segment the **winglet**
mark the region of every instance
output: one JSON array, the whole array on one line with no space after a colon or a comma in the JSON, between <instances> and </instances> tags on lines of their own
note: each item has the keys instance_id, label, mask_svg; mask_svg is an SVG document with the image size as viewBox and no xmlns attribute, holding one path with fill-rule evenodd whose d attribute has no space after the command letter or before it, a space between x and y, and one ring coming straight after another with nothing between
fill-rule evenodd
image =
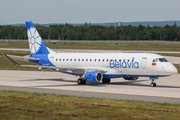
<instances>
[{"instance_id":1,"label":"winglet","mask_svg":"<svg viewBox=\"0 0 180 120\"><path fill-rule=\"evenodd\" d=\"M4 56L8 58L11 62L17 66L20 66L20 64L8 56L4 53L2 53Z\"/></svg>"}]
</instances>

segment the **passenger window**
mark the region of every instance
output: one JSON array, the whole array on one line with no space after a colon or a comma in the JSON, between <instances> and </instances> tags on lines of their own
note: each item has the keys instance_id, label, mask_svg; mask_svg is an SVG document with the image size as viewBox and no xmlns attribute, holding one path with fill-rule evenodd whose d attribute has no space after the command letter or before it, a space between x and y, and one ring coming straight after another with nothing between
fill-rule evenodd
<instances>
[{"instance_id":1,"label":"passenger window","mask_svg":"<svg viewBox=\"0 0 180 120\"><path fill-rule=\"evenodd\" d=\"M104 58L102 61L104 62Z\"/></svg>"},{"instance_id":2,"label":"passenger window","mask_svg":"<svg viewBox=\"0 0 180 120\"><path fill-rule=\"evenodd\" d=\"M84 61L84 59L81 60Z\"/></svg>"},{"instance_id":3,"label":"passenger window","mask_svg":"<svg viewBox=\"0 0 180 120\"><path fill-rule=\"evenodd\" d=\"M134 62L134 59L131 61Z\"/></svg>"},{"instance_id":4,"label":"passenger window","mask_svg":"<svg viewBox=\"0 0 180 120\"><path fill-rule=\"evenodd\" d=\"M88 61L88 59L85 60Z\"/></svg>"},{"instance_id":5,"label":"passenger window","mask_svg":"<svg viewBox=\"0 0 180 120\"><path fill-rule=\"evenodd\" d=\"M129 58L128 61L129 63Z\"/></svg>"},{"instance_id":6,"label":"passenger window","mask_svg":"<svg viewBox=\"0 0 180 120\"><path fill-rule=\"evenodd\" d=\"M100 58L99 61L100 63Z\"/></svg>"},{"instance_id":7,"label":"passenger window","mask_svg":"<svg viewBox=\"0 0 180 120\"><path fill-rule=\"evenodd\" d=\"M76 61L76 59L73 60Z\"/></svg>"},{"instance_id":8,"label":"passenger window","mask_svg":"<svg viewBox=\"0 0 180 120\"><path fill-rule=\"evenodd\" d=\"M121 62L121 59L119 59L119 62Z\"/></svg>"},{"instance_id":9,"label":"passenger window","mask_svg":"<svg viewBox=\"0 0 180 120\"><path fill-rule=\"evenodd\" d=\"M69 60L72 61L72 59Z\"/></svg>"},{"instance_id":10,"label":"passenger window","mask_svg":"<svg viewBox=\"0 0 180 120\"><path fill-rule=\"evenodd\" d=\"M89 60L92 61L92 59Z\"/></svg>"},{"instance_id":11,"label":"passenger window","mask_svg":"<svg viewBox=\"0 0 180 120\"><path fill-rule=\"evenodd\" d=\"M96 61L96 60L97 59L93 60Z\"/></svg>"},{"instance_id":12,"label":"passenger window","mask_svg":"<svg viewBox=\"0 0 180 120\"><path fill-rule=\"evenodd\" d=\"M65 59L62 60L65 61Z\"/></svg>"},{"instance_id":13,"label":"passenger window","mask_svg":"<svg viewBox=\"0 0 180 120\"><path fill-rule=\"evenodd\" d=\"M117 60L118 59L115 59L115 63Z\"/></svg>"},{"instance_id":14,"label":"passenger window","mask_svg":"<svg viewBox=\"0 0 180 120\"><path fill-rule=\"evenodd\" d=\"M68 61L68 60L69 59L65 60Z\"/></svg>"},{"instance_id":15,"label":"passenger window","mask_svg":"<svg viewBox=\"0 0 180 120\"><path fill-rule=\"evenodd\" d=\"M58 60L57 58L56 61Z\"/></svg>"},{"instance_id":16,"label":"passenger window","mask_svg":"<svg viewBox=\"0 0 180 120\"><path fill-rule=\"evenodd\" d=\"M61 61L61 59L58 60Z\"/></svg>"},{"instance_id":17,"label":"passenger window","mask_svg":"<svg viewBox=\"0 0 180 120\"><path fill-rule=\"evenodd\" d=\"M80 61L80 59L77 60Z\"/></svg>"},{"instance_id":18,"label":"passenger window","mask_svg":"<svg viewBox=\"0 0 180 120\"><path fill-rule=\"evenodd\" d=\"M108 58L106 61L108 62Z\"/></svg>"},{"instance_id":19,"label":"passenger window","mask_svg":"<svg viewBox=\"0 0 180 120\"><path fill-rule=\"evenodd\" d=\"M122 61L125 62L125 59Z\"/></svg>"}]
</instances>

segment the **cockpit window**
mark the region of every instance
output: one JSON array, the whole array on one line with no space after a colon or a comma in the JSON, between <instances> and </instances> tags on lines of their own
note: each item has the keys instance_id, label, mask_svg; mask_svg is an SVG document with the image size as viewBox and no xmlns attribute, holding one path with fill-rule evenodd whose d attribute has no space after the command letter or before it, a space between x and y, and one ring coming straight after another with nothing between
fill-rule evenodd
<instances>
[{"instance_id":1,"label":"cockpit window","mask_svg":"<svg viewBox=\"0 0 180 120\"><path fill-rule=\"evenodd\" d=\"M154 58L152 62L158 62L158 61L157 57L155 60Z\"/></svg>"},{"instance_id":2,"label":"cockpit window","mask_svg":"<svg viewBox=\"0 0 180 120\"><path fill-rule=\"evenodd\" d=\"M167 62L169 61L164 58L159 58L159 61L162 62Z\"/></svg>"}]
</instances>

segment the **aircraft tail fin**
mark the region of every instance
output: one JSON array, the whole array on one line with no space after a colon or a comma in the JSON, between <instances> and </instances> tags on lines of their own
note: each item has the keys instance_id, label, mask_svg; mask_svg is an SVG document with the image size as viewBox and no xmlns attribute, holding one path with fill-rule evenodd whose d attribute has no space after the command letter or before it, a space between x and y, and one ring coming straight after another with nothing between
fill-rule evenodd
<instances>
[{"instance_id":1,"label":"aircraft tail fin","mask_svg":"<svg viewBox=\"0 0 180 120\"><path fill-rule=\"evenodd\" d=\"M43 41L41 37L31 21L26 21L27 34L28 36L29 46L31 54L31 55L36 54L48 54L53 52L55 52L47 47L46 46Z\"/></svg>"}]
</instances>

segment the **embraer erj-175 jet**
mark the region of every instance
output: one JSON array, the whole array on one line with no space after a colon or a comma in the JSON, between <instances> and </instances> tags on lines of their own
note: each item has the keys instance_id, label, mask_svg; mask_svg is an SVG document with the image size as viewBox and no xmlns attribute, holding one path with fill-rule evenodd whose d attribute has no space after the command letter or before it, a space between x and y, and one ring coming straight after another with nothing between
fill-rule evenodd
<instances>
[{"instance_id":1,"label":"embraer erj-175 jet","mask_svg":"<svg viewBox=\"0 0 180 120\"><path fill-rule=\"evenodd\" d=\"M97 83L101 82L106 83L110 83L110 78L118 78L122 77L126 80L136 80L140 77L149 77L151 80L151 86L156 87L155 79L172 75L174 75L177 73L177 69L169 62L165 58L161 56L156 54L138 53L57 53L47 47L46 46L43 41L36 29L31 21L27 21L26 24L28 38L30 50L31 55L24 56L4 55L16 65L28 67L36 67L40 69L50 69L61 72L74 75L78 75L80 77L77 81L78 84L86 84L86 82ZM22 58L36 64L38 65L21 65L11 58Z\"/></svg>"}]
</instances>

